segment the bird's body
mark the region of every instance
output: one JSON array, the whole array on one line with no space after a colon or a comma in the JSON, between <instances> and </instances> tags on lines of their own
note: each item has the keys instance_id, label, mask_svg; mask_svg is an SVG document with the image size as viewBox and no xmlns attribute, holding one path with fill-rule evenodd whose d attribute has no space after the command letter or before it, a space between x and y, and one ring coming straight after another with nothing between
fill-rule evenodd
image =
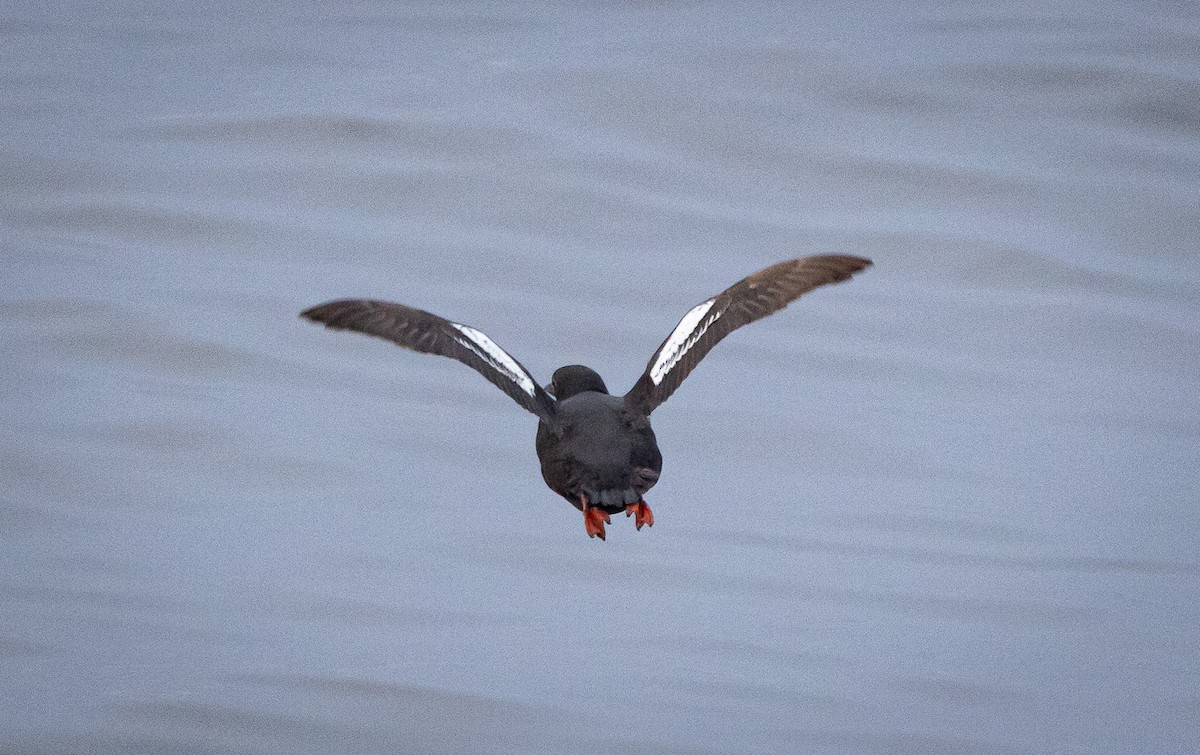
<instances>
[{"instance_id":1,"label":"bird's body","mask_svg":"<svg viewBox=\"0 0 1200 755\"><path fill-rule=\"evenodd\" d=\"M583 512L587 534L603 538L610 515L623 511L636 518L637 529L655 520L643 496L659 479L663 461L648 416L669 397L709 350L730 331L779 310L803 293L822 285L842 281L871 264L867 259L844 256L816 256L779 263L746 278L688 311L652 357L643 375L625 396L611 396L600 376L588 367L573 365L557 369L548 388L540 387L526 368L477 329L402 305L368 300L339 300L304 311L303 316L336 329L348 329L382 337L412 350L452 357L474 368L540 419L535 443L545 484Z\"/></svg>"},{"instance_id":2,"label":"bird's body","mask_svg":"<svg viewBox=\"0 0 1200 755\"><path fill-rule=\"evenodd\" d=\"M549 487L583 511L585 503L607 514L618 513L642 501L644 495L658 480L662 465L662 457L648 418L629 408L623 397L614 397L605 392L588 390L558 400L554 421L539 423L536 446L543 477ZM588 370L579 365L562 370Z\"/></svg>"}]
</instances>

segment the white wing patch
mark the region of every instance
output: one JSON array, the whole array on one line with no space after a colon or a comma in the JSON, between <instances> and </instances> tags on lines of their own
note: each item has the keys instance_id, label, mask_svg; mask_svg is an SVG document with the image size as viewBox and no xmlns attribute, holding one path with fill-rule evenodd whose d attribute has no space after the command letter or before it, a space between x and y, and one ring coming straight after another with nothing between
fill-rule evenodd
<instances>
[{"instance_id":1,"label":"white wing patch","mask_svg":"<svg viewBox=\"0 0 1200 755\"><path fill-rule=\"evenodd\" d=\"M688 352L713 323L721 317L722 311L717 312L705 319L716 299L711 299L698 305L687 312L664 344L649 372L650 378L657 386L683 356Z\"/></svg>"},{"instance_id":2,"label":"white wing patch","mask_svg":"<svg viewBox=\"0 0 1200 755\"><path fill-rule=\"evenodd\" d=\"M468 326L451 322L452 327L462 333L465 339L456 339L480 357L491 366L515 383L530 396L535 396L535 383L531 378L510 355L493 342L486 334Z\"/></svg>"}]
</instances>

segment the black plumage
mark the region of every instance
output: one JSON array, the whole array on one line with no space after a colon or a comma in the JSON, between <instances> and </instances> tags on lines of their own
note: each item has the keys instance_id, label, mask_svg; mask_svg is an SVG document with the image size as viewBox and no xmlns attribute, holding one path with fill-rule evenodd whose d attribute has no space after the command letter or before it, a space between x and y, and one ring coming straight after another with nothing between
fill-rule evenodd
<instances>
[{"instance_id":1,"label":"black plumage","mask_svg":"<svg viewBox=\"0 0 1200 755\"><path fill-rule=\"evenodd\" d=\"M778 311L803 294L819 286L844 281L871 264L864 258L828 255L789 260L761 270L692 308L653 354L642 376L624 397L611 396L600 376L589 368L574 364L555 371L547 392L524 366L478 330L405 305L370 300L339 300L308 309L301 315L331 328L352 330L384 338L415 351L451 357L474 368L540 420L535 444L546 484L584 513L587 534L604 538L609 515L622 511L635 516L638 529L654 520L643 496L658 480L663 462L648 418L677 388L714 345L737 328Z\"/></svg>"}]
</instances>

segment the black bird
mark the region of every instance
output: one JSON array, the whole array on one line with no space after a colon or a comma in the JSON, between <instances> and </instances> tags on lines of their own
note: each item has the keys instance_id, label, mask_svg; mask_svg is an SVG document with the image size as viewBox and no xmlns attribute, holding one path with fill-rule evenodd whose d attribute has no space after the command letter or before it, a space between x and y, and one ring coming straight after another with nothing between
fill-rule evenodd
<instances>
[{"instance_id":1,"label":"black bird","mask_svg":"<svg viewBox=\"0 0 1200 755\"><path fill-rule=\"evenodd\" d=\"M828 255L807 257L779 263L757 272L689 310L651 358L643 375L623 397L611 396L601 376L586 366L572 365L557 369L546 389L539 386L529 371L482 332L424 311L389 302L366 300L337 300L306 310L301 316L334 329L352 330L384 338L418 352L447 356L469 365L540 419L535 445L546 485L583 512L586 532L603 540L610 515L622 511L635 516L637 530L655 520L643 496L658 481L663 461L648 419L652 411L669 398L698 363L720 340L736 329L778 311L803 294L823 285L844 281L871 264L866 258Z\"/></svg>"}]
</instances>

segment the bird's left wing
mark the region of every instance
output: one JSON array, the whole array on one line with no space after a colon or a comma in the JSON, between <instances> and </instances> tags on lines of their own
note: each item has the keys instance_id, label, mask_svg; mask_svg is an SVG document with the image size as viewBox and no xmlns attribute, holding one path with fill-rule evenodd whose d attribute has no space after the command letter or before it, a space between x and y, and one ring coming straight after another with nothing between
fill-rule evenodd
<instances>
[{"instance_id":1,"label":"bird's left wing","mask_svg":"<svg viewBox=\"0 0 1200 755\"><path fill-rule=\"evenodd\" d=\"M383 338L414 351L450 357L472 367L526 409L548 423L554 414L554 400L537 382L526 368L483 333L469 326L451 321L428 312L394 303L372 300L338 300L314 307L301 313L303 317L336 330L350 330Z\"/></svg>"},{"instance_id":2,"label":"bird's left wing","mask_svg":"<svg viewBox=\"0 0 1200 755\"><path fill-rule=\"evenodd\" d=\"M690 309L651 358L645 372L625 397L626 404L646 415L669 398L687 376L716 344L734 330L778 311L800 296L818 287L847 280L853 275L871 265L869 260L853 256L823 255L790 260L766 268L745 278L724 291Z\"/></svg>"}]
</instances>

